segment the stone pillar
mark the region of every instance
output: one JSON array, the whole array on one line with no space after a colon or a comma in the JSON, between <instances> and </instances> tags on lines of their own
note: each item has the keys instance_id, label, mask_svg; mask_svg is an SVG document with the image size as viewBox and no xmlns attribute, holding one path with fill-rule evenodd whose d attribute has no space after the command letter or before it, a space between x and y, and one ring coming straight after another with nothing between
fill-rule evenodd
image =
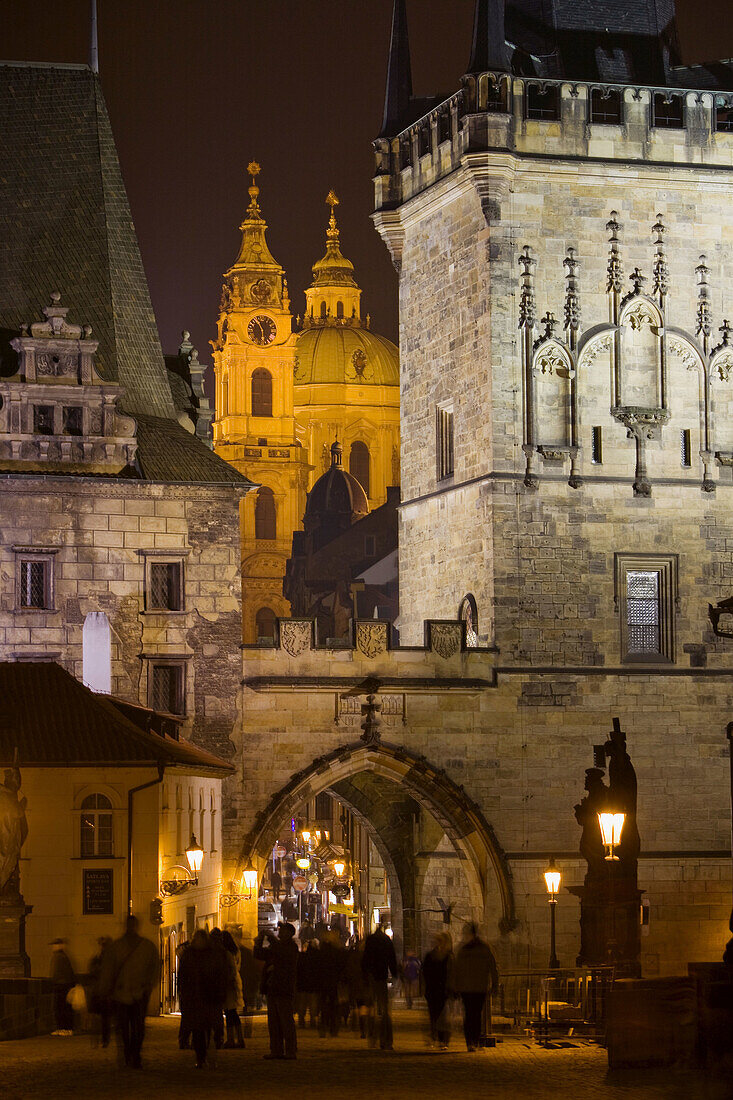
<instances>
[{"instance_id":1,"label":"stone pillar","mask_svg":"<svg viewBox=\"0 0 733 1100\"><path fill-rule=\"evenodd\" d=\"M25 949L25 926L26 916L32 912L32 906L26 906L23 897L19 895L15 898L0 898L0 978L30 978L30 960Z\"/></svg>"}]
</instances>

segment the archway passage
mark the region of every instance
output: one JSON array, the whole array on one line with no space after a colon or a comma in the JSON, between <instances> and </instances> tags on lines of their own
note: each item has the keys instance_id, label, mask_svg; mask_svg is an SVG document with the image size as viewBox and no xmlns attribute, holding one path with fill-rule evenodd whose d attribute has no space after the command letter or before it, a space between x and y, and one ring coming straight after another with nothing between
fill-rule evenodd
<instances>
[{"instance_id":1,"label":"archway passage","mask_svg":"<svg viewBox=\"0 0 733 1100\"><path fill-rule=\"evenodd\" d=\"M274 795L245 840L240 855L239 874L251 858L261 871L284 832L316 797L325 793L343 803L368 832L381 857L389 883L395 938L405 950L425 951L432 934L450 921L476 920L492 937L515 926L513 893L505 859L490 826L475 803L442 770L432 767L425 759L394 745L381 744L370 747L359 741L314 760L310 766L295 775Z\"/></svg>"}]
</instances>

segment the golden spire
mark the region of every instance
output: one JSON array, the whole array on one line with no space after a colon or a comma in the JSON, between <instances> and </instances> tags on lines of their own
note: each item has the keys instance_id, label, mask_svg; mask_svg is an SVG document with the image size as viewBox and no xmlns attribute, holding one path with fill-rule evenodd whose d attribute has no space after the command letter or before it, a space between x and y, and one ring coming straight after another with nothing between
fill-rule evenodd
<instances>
[{"instance_id":1,"label":"golden spire","mask_svg":"<svg viewBox=\"0 0 733 1100\"><path fill-rule=\"evenodd\" d=\"M339 232L335 217L334 208L339 204L339 200L333 189L330 189L325 201L330 206L331 210L329 221L329 228L327 231L327 242L332 243L337 249L339 246Z\"/></svg>"},{"instance_id":2,"label":"golden spire","mask_svg":"<svg viewBox=\"0 0 733 1100\"><path fill-rule=\"evenodd\" d=\"M250 203L247 209L247 215L250 220L259 220L261 216L261 211L258 202L259 189L256 183L256 178L261 170L260 166L256 161L252 160L247 166L247 170L252 179L252 183L249 189Z\"/></svg>"}]
</instances>

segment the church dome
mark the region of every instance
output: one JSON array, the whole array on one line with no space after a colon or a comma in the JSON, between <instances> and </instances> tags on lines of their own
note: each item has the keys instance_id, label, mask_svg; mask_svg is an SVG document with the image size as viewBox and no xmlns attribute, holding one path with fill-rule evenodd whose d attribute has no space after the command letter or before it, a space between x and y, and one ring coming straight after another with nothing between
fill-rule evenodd
<instances>
[{"instance_id":1,"label":"church dome","mask_svg":"<svg viewBox=\"0 0 733 1100\"><path fill-rule=\"evenodd\" d=\"M348 383L362 385L399 386L399 355L397 347L389 340L356 325L324 325L307 328L298 336L296 348L295 386L322 383Z\"/></svg>"},{"instance_id":2,"label":"church dome","mask_svg":"<svg viewBox=\"0 0 733 1100\"><path fill-rule=\"evenodd\" d=\"M366 494L358 480L342 468L342 446L337 440L331 447L331 467L315 483L307 497L305 512L305 521L306 527L323 520L342 521L343 526L348 526L369 513L369 507Z\"/></svg>"}]
</instances>

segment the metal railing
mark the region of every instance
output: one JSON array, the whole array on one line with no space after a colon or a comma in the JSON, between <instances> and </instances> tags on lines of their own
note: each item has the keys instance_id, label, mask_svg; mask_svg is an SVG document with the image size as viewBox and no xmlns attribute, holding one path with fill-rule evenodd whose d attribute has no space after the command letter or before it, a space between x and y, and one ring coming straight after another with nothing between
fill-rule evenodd
<instances>
[{"instance_id":1,"label":"metal railing","mask_svg":"<svg viewBox=\"0 0 733 1100\"><path fill-rule=\"evenodd\" d=\"M550 1030L566 1030L572 1027L582 1027L599 1033L605 1029L608 996L614 980L614 967L566 968L552 970L502 971L499 988L493 1002L494 1014L511 1020L515 1030L533 1030L539 1035L547 1035Z\"/></svg>"}]
</instances>

